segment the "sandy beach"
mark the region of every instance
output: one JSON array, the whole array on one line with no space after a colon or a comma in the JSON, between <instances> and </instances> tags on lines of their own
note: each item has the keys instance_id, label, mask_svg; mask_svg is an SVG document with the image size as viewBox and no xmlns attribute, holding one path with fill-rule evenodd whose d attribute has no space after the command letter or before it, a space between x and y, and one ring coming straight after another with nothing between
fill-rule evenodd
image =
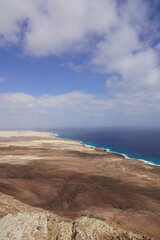
<instances>
[{"instance_id":1,"label":"sandy beach","mask_svg":"<svg viewBox=\"0 0 160 240\"><path fill-rule=\"evenodd\" d=\"M160 167L147 164L141 161L133 159L127 159L118 154L106 151L102 149L87 147L74 141L66 140L55 137L50 133L26 131L0 131L0 192L11 196L31 206L36 206L53 212L60 216L70 218L74 218L84 213L97 215L111 222L114 221L120 226L135 233L147 235L156 239L160 239Z\"/></svg>"}]
</instances>

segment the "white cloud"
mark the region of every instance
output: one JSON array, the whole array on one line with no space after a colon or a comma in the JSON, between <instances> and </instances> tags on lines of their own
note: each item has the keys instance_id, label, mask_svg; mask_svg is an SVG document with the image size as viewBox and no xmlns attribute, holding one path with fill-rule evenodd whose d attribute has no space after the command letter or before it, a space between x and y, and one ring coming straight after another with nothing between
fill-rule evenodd
<instances>
[{"instance_id":1,"label":"white cloud","mask_svg":"<svg viewBox=\"0 0 160 240\"><path fill-rule=\"evenodd\" d=\"M0 94L0 109L1 115L0 119L1 127L34 127L38 126L42 127L73 126L84 126L103 125L101 126L110 125L117 125L117 120L119 125L128 125L133 121L135 125L140 123L141 118L144 125L153 112L158 122L160 115L160 96L158 92L154 93L148 92L148 94L144 91L139 92L135 95L127 95L120 93L114 98L110 99L104 96L98 96L79 91L75 91L61 95L51 96L53 95L44 95L37 97L21 93L14 93ZM138 123L134 120L138 118Z\"/></svg>"},{"instance_id":2,"label":"white cloud","mask_svg":"<svg viewBox=\"0 0 160 240\"><path fill-rule=\"evenodd\" d=\"M126 54L122 57L122 55L118 60L118 57L112 57L112 59L108 65L107 62L107 57L104 57L104 69L106 63L106 68L107 70L109 66L110 68L110 72L115 72L122 75L122 77L123 81L121 82L117 80L117 84L116 85L118 90L122 90L126 92L135 91L136 91L142 88L153 90L156 88L159 88L160 78L160 72L158 62L158 58L154 50L148 48L147 50L141 51L135 54L130 53ZM111 80L110 81L110 87L107 80L106 86L109 87L113 88L114 85L115 87L115 81ZM102 52L105 51L104 47L102 51ZM102 59L101 62L102 64ZM112 85L113 82L113 87Z\"/></svg>"},{"instance_id":3,"label":"white cloud","mask_svg":"<svg viewBox=\"0 0 160 240\"><path fill-rule=\"evenodd\" d=\"M121 7L119 23L116 26L102 41L98 43L92 61L93 65L98 67L100 71L111 74L117 76L121 76L120 81L116 80L112 77L106 81L106 87L110 90L115 90L125 92L127 93L139 91L142 89L150 89L151 92L158 88L160 91L160 78L159 57L157 52L154 48L150 47L150 44L147 39L142 40L143 33L146 33L149 22L147 19L148 8L144 1L127 1L125 6ZM144 6L143 10L143 14L141 14L141 8L142 4Z\"/></svg>"},{"instance_id":4,"label":"white cloud","mask_svg":"<svg viewBox=\"0 0 160 240\"><path fill-rule=\"evenodd\" d=\"M81 43L85 42L86 35L93 33L102 34L111 27L116 20L117 16L116 15L115 1L107 0L99 0L98 2L95 0L69 0L65 1L59 0L39 0L34 1L28 0L11 0L1 0L0 17L0 28L1 42L11 43L15 43L20 41L21 32L25 30L24 38L22 42L25 48L25 51L32 55L43 56L53 54L59 54L69 49L73 49L73 45L84 45ZM27 28L21 27L25 23L27 24Z\"/></svg>"},{"instance_id":5,"label":"white cloud","mask_svg":"<svg viewBox=\"0 0 160 240\"><path fill-rule=\"evenodd\" d=\"M121 87L121 82L118 76L116 75L112 75L109 77L108 78L106 82L106 86L105 84L107 90L110 92L114 92L120 89Z\"/></svg>"}]
</instances>

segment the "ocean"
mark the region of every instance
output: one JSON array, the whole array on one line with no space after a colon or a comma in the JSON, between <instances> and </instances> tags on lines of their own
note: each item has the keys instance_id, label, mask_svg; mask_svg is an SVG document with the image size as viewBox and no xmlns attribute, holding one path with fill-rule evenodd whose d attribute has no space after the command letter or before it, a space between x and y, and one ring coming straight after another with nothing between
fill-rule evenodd
<instances>
[{"instance_id":1,"label":"ocean","mask_svg":"<svg viewBox=\"0 0 160 240\"><path fill-rule=\"evenodd\" d=\"M58 137L66 139L76 140L82 143L90 146L103 148L109 151L116 152L122 154L127 158L134 158L145 161L152 164L160 165L160 128L131 128L127 127L125 128L112 127L108 128L80 128L76 129L74 128L62 129L50 130L50 132L56 133Z\"/></svg>"}]
</instances>

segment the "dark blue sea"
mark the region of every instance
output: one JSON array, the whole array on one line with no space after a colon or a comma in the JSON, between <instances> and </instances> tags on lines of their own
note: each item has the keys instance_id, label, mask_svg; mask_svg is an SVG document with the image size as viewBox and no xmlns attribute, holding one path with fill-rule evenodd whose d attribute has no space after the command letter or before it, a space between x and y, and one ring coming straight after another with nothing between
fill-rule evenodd
<instances>
[{"instance_id":1,"label":"dark blue sea","mask_svg":"<svg viewBox=\"0 0 160 240\"><path fill-rule=\"evenodd\" d=\"M108 128L91 128L67 129L63 129L49 130L55 133L60 137L66 139L70 139L79 141L84 144L97 147L104 148L111 151L123 154L125 157L134 158L147 161L149 163L160 165L160 128L119 128L112 127Z\"/></svg>"}]
</instances>

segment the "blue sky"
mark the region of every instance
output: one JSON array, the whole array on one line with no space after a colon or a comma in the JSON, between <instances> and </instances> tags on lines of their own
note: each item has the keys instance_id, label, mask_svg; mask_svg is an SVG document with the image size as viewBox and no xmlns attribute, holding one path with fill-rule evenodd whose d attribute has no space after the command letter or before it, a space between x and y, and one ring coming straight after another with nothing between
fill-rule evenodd
<instances>
[{"instance_id":1,"label":"blue sky","mask_svg":"<svg viewBox=\"0 0 160 240\"><path fill-rule=\"evenodd\" d=\"M160 48L160 0L154 0L75 0L68 0L64 1L60 0L38 0L34 1L28 0L1 0L0 5L0 109L1 113L0 120L0 128L15 128L88 126L160 126Z\"/></svg>"},{"instance_id":2,"label":"blue sky","mask_svg":"<svg viewBox=\"0 0 160 240\"><path fill-rule=\"evenodd\" d=\"M19 49L15 48L10 49L0 49L1 72L0 70L2 76L5 76L6 81L2 82L0 91L1 93L8 92L23 92L27 94L32 94L38 96L44 94L63 94L68 92L77 90L86 91L90 93L97 94L105 94L106 91L104 87L105 83L105 78L104 74L95 72L86 68L81 66L81 63L85 62L87 57L83 54L71 56L66 56L60 57L54 56L42 57L36 58L28 56L23 56ZM74 64L79 65L80 69L74 69Z\"/></svg>"}]
</instances>

